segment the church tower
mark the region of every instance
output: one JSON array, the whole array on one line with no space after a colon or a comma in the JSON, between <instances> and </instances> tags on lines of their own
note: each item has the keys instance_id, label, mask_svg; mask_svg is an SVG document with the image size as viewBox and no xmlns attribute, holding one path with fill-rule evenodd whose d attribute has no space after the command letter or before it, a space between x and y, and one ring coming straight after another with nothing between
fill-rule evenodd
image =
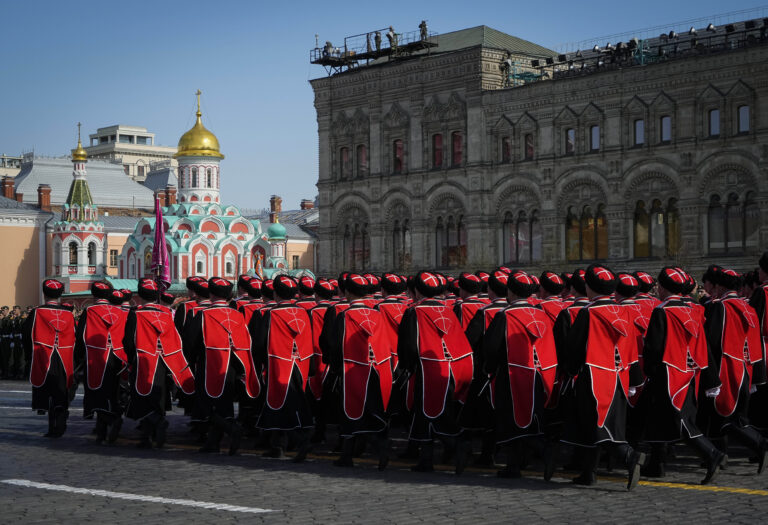
<instances>
[{"instance_id":1,"label":"church tower","mask_svg":"<svg viewBox=\"0 0 768 525\"><path fill-rule=\"evenodd\" d=\"M63 280L67 286L67 293L88 290L91 281L103 278L106 273L105 256L107 243L103 222L99 221L98 207L94 204L88 184L86 171L87 155L80 138L80 123L78 123L78 143L76 149L70 150L73 166L73 178L66 201L62 208L61 219L54 224L53 243L53 276Z\"/></svg>"},{"instance_id":2,"label":"church tower","mask_svg":"<svg viewBox=\"0 0 768 525\"><path fill-rule=\"evenodd\" d=\"M200 99L201 91L197 90L197 108L195 125L182 136L178 143L178 151L174 157L178 160L178 171L177 175L179 187L178 194L178 202L183 203L193 202L208 203L220 203L220 160L224 158L219 149L219 142L215 135L204 127L201 120Z\"/></svg>"}]
</instances>

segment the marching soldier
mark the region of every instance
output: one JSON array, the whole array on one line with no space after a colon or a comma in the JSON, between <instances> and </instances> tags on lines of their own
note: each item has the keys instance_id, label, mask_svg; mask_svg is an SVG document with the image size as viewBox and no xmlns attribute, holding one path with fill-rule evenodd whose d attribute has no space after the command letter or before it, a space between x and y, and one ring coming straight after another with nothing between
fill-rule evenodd
<instances>
[{"instance_id":1,"label":"marching soldier","mask_svg":"<svg viewBox=\"0 0 768 525\"><path fill-rule=\"evenodd\" d=\"M642 381L638 361L637 348L629 330L630 320L627 312L610 298L616 287L615 274L606 267L592 264L585 272L585 287L590 303L579 310L569 334L564 360L565 370L573 383L574 399L562 440L585 449L581 475L573 480L578 484L591 485L596 483L596 471L600 447L609 446L616 451L628 470L627 490L632 490L637 484L645 455L633 449L626 441L626 416L629 405L628 399Z\"/></svg>"},{"instance_id":2,"label":"marching soldier","mask_svg":"<svg viewBox=\"0 0 768 525\"><path fill-rule=\"evenodd\" d=\"M159 296L159 290L156 282L150 279L141 279L138 284L138 306L129 312L125 324L125 333L123 339L123 347L128 361L131 365L131 396L126 414L129 418L139 421L141 436L138 448L151 448L153 439L158 449L165 444L168 423L164 415L170 407L170 397L166 383L169 374L177 386L188 395L194 394L194 378L182 351L181 339L175 326L173 318L169 310L156 304Z\"/></svg>"},{"instance_id":3,"label":"marching soldier","mask_svg":"<svg viewBox=\"0 0 768 525\"><path fill-rule=\"evenodd\" d=\"M713 390L719 382L715 374L711 356L708 352L706 338L701 318L693 314L692 307L682 300L681 295L687 278L681 270L667 266L660 273L658 279L658 291L661 302L651 315L646 333L643 352L643 368L648 379L641 396L646 418L645 427L645 440L652 443L651 457L642 474L652 477L664 477L664 444L684 440L707 462L707 472L701 484L712 483L720 469L727 461L727 456L718 450L699 430L696 423L699 385L705 390Z\"/></svg>"},{"instance_id":4,"label":"marching soldier","mask_svg":"<svg viewBox=\"0 0 768 525\"><path fill-rule=\"evenodd\" d=\"M71 311L59 304L59 300L64 290L64 286L59 280L47 279L41 284L45 303L32 311L23 328L24 344L31 356L32 408L42 414L47 412L49 425L45 437L61 437L66 430L70 398L69 391L73 384L74 363L73 359L75 339L75 322Z\"/></svg>"},{"instance_id":5,"label":"marching soldier","mask_svg":"<svg viewBox=\"0 0 768 525\"><path fill-rule=\"evenodd\" d=\"M392 387L392 376L390 340L386 337L383 316L380 312L366 305L365 297L370 291L371 283L361 274L350 273L346 278L345 287L349 307L336 317L330 338L328 353L323 355L323 360L330 368L334 376L341 378L342 392L340 434L344 440L341 457L334 462L336 466L352 467L355 437L376 434L375 444L379 457L379 470L386 468L388 457L387 435L388 427L387 409Z\"/></svg>"},{"instance_id":6,"label":"marching soldier","mask_svg":"<svg viewBox=\"0 0 768 525\"><path fill-rule=\"evenodd\" d=\"M436 274L422 270L414 279L415 303L404 314L400 324L398 343L398 364L406 374L414 377L412 409L413 415L409 439L420 442L421 446L419 461L411 470L426 472L433 470L433 445L436 437L452 445L463 430L458 423L459 406L465 402L472 379L473 364L472 351L452 310L434 298L442 292L440 282ZM461 473L466 463L466 450L456 450L456 472Z\"/></svg>"},{"instance_id":7,"label":"marching soldier","mask_svg":"<svg viewBox=\"0 0 768 525\"><path fill-rule=\"evenodd\" d=\"M122 407L120 401L120 382L122 373L127 367L127 357L123 348L123 342L128 312L119 306L115 306L109 302L115 291L111 285L103 281L96 281L91 286L91 293L97 301L83 311L77 324L75 354L76 369L81 370L84 378L84 397L83 401L84 417L89 418L96 414L96 432L98 444L107 439L110 444L115 442L122 426ZM124 295L119 292L120 302Z\"/></svg>"},{"instance_id":8,"label":"marching soldier","mask_svg":"<svg viewBox=\"0 0 768 525\"><path fill-rule=\"evenodd\" d=\"M313 353L312 342L312 330L307 310L294 304L293 299L298 291L298 284L289 276L279 275L272 282L274 295L278 302L266 310L261 318L254 316L251 322L251 331L254 335L253 346L253 356L259 370L266 370L266 397L264 407L257 423L257 428L272 432L270 450L265 453L265 457L282 457L285 446L286 432L292 431L298 434L299 450L293 461L300 462L304 460L309 449L309 431L314 425L312 414L305 393L305 387L311 374L310 366Z\"/></svg>"},{"instance_id":9,"label":"marching soldier","mask_svg":"<svg viewBox=\"0 0 768 525\"><path fill-rule=\"evenodd\" d=\"M190 363L195 369L196 401L199 416L206 418L209 425L207 440L200 453L219 452L222 433L228 433L230 440L229 455L235 455L239 449L242 432L240 425L235 421L234 404L238 391L236 381L243 381L245 394L251 398L257 398L260 392L260 386L251 354L251 338L241 313L229 307L228 302L232 293L232 283L220 277L212 277L208 282L208 291L213 301L209 306L200 310L195 316L185 334L184 346L189 349Z\"/></svg>"}]
</instances>

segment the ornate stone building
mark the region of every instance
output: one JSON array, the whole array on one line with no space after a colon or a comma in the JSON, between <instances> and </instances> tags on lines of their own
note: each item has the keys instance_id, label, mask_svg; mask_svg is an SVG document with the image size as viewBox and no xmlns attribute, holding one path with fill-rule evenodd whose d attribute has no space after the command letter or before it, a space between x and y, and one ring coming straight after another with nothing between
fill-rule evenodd
<instances>
[{"instance_id":1,"label":"ornate stone building","mask_svg":"<svg viewBox=\"0 0 768 525\"><path fill-rule=\"evenodd\" d=\"M600 259L616 269L657 269L672 262L698 272L713 261L743 270L754 268L758 252L768 247L768 46L765 21L761 20L618 44L591 51L563 55L483 26L437 36L433 48L339 67L329 76L312 80L319 132L319 274L333 274L345 268L406 271L431 266L454 273L505 264L537 271L547 268L564 271Z\"/></svg>"}]
</instances>

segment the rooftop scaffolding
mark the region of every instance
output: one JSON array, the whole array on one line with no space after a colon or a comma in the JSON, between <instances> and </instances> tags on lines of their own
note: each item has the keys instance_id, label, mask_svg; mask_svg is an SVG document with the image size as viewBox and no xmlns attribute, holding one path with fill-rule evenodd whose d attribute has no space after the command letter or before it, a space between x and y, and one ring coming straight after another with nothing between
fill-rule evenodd
<instances>
[{"instance_id":1,"label":"rooftop scaffolding","mask_svg":"<svg viewBox=\"0 0 768 525\"><path fill-rule=\"evenodd\" d=\"M325 66L329 76L359 66L363 60L366 64L373 60L384 58L391 60L408 56L416 52L433 48L438 46L437 33L427 31L425 22L421 23L419 30L403 33L396 33L391 27L345 37L343 47L336 47L329 41L322 47L316 47L310 51L310 63Z\"/></svg>"}]
</instances>

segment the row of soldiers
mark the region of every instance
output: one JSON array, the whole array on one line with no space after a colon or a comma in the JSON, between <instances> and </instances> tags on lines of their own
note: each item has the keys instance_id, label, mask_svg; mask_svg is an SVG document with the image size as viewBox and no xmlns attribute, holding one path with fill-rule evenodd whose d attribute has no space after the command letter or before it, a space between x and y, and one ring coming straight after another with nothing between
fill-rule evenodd
<instances>
[{"instance_id":1,"label":"row of soldiers","mask_svg":"<svg viewBox=\"0 0 768 525\"><path fill-rule=\"evenodd\" d=\"M283 274L269 280L243 275L237 281L238 296L232 299L234 284L220 277L187 279L192 298L173 309L164 302L156 281L140 279L135 306L127 306L125 294L100 281L92 286L95 303L84 310L76 327L70 311L56 302L64 286L51 278L42 284L47 303L36 309L25 326L25 341L32 350L33 408L49 414L49 436L63 435L70 392L80 377L85 387L84 414L96 417L97 440L116 441L125 415L140 422L141 447L164 446L171 389L194 424L206 434L201 452L218 452L223 435L229 435L229 454L237 453L245 426L259 429L269 446L265 456L281 457L291 436L301 462L329 424L337 424L342 442L337 466L352 466L356 451L367 442L377 451L380 470L387 466L391 422L403 422L409 430L409 447L418 459L414 471L433 471L435 439L452 451L459 474L470 458L472 435L480 436L484 448L476 461L492 463L496 450L506 449L507 465L498 475L517 478L532 452L543 457L545 480L553 474L558 443L575 445L572 463L582 470L575 483L594 485L600 452L603 448L627 468L627 486L631 491L641 475L663 477L668 444L685 441L701 456L706 473L701 483L711 483L726 464L727 438L737 439L751 449L760 473L764 468L768 442L754 426L767 428L765 353L768 251L749 282L733 270L711 266L701 281L706 292L700 303L692 298L697 282L681 268L665 267L655 279L645 272L617 273L598 263L570 273L543 272L540 277L506 267L451 278L426 270L411 276L344 273L337 279L293 278ZM121 385L129 384L127 401L121 399Z\"/></svg>"},{"instance_id":2,"label":"row of soldiers","mask_svg":"<svg viewBox=\"0 0 768 525\"><path fill-rule=\"evenodd\" d=\"M17 305L12 308L4 305L0 310L0 379L21 379L28 375L30 356L24 354L22 343L22 329L31 307L23 311L21 307Z\"/></svg>"}]
</instances>

